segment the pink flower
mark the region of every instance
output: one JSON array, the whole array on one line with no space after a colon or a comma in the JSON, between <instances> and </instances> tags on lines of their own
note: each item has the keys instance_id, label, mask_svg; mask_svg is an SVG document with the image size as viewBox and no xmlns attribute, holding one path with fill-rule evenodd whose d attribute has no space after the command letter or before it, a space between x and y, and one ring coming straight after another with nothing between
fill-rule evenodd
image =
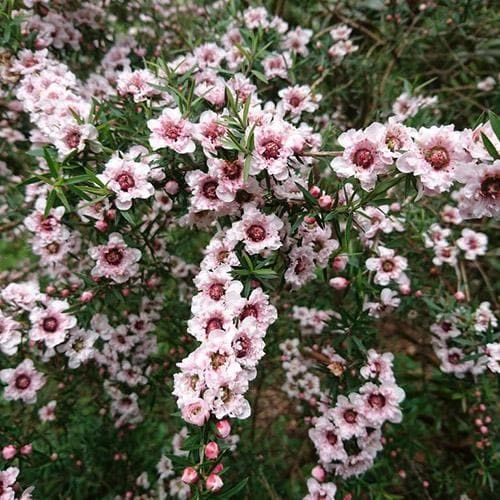
<instances>
[{"instance_id":1,"label":"pink flower","mask_svg":"<svg viewBox=\"0 0 500 500\"><path fill-rule=\"evenodd\" d=\"M263 67L265 76L269 79L277 78L287 79L288 75L288 69L292 66L292 61L289 53L286 52L281 54L272 54L266 57L262 62Z\"/></svg>"},{"instance_id":2,"label":"pink flower","mask_svg":"<svg viewBox=\"0 0 500 500\"><path fill-rule=\"evenodd\" d=\"M186 181L192 192L191 204L192 208L195 212L201 212L209 210L219 211L224 209L225 205L225 202L219 198L217 193L219 186L219 182L216 176L210 173L205 173L200 170L195 170L187 173L185 177Z\"/></svg>"},{"instance_id":3,"label":"pink flower","mask_svg":"<svg viewBox=\"0 0 500 500\"><path fill-rule=\"evenodd\" d=\"M5 315L0 310L0 351L7 356L11 356L17 353L18 347L22 340L22 336L20 331L21 325L16 321Z\"/></svg>"},{"instance_id":4,"label":"pink flower","mask_svg":"<svg viewBox=\"0 0 500 500\"><path fill-rule=\"evenodd\" d=\"M366 268L370 271L375 271L374 281L376 284L386 286L391 281L402 282L406 276L403 271L407 268L407 259L403 257L395 255L395 251L379 245L377 249L378 257L369 258L366 262Z\"/></svg>"},{"instance_id":5,"label":"pink flower","mask_svg":"<svg viewBox=\"0 0 500 500\"><path fill-rule=\"evenodd\" d=\"M40 420L43 422L54 421L56 418L55 413L55 409L57 405L57 403L55 400L51 401L46 405L40 408L39 412L38 412Z\"/></svg>"},{"instance_id":6,"label":"pink flower","mask_svg":"<svg viewBox=\"0 0 500 500\"><path fill-rule=\"evenodd\" d=\"M464 218L497 217L500 213L500 160L496 160L490 165L483 163L477 165L467 164L463 164L458 166L455 172L456 180L465 185L459 192L460 205L459 203L460 215Z\"/></svg>"},{"instance_id":7,"label":"pink flower","mask_svg":"<svg viewBox=\"0 0 500 500\"><path fill-rule=\"evenodd\" d=\"M98 137L97 129L92 124L79 124L73 121L56 128L55 127L53 134L55 137L54 144L57 148L61 157L64 157L75 151L79 152L83 151L88 143L90 143L91 149L99 151L100 147L97 141Z\"/></svg>"},{"instance_id":8,"label":"pink flower","mask_svg":"<svg viewBox=\"0 0 500 500\"><path fill-rule=\"evenodd\" d=\"M282 98L280 104L284 112L285 113L289 112L292 118L298 118L304 112L314 112L318 108L318 104L321 98L321 95L313 95L309 86L305 85L302 86L296 85L295 86L286 88L279 91L278 95Z\"/></svg>"},{"instance_id":9,"label":"pink flower","mask_svg":"<svg viewBox=\"0 0 500 500\"><path fill-rule=\"evenodd\" d=\"M181 410L182 417L185 421L194 425L201 426L207 421L210 415L209 407L203 399L199 398L183 406Z\"/></svg>"},{"instance_id":10,"label":"pink flower","mask_svg":"<svg viewBox=\"0 0 500 500\"><path fill-rule=\"evenodd\" d=\"M263 7L257 7L253 8L249 8L244 11L243 16L245 26L249 29L260 28L265 28L269 26L268 15L267 10Z\"/></svg>"},{"instance_id":11,"label":"pink flower","mask_svg":"<svg viewBox=\"0 0 500 500\"><path fill-rule=\"evenodd\" d=\"M218 46L214 43L206 43L196 47L193 52L194 58L199 68L204 69L208 67L213 68L218 68L225 55L225 51Z\"/></svg>"},{"instance_id":12,"label":"pink flower","mask_svg":"<svg viewBox=\"0 0 500 500\"><path fill-rule=\"evenodd\" d=\"M227 203L229 203L237 199L238 192L246 187L243 177L244 164L242 156L234 160L228 160L216 158L210 158L206 161L209 167L209 173L217 178L216 194L219 199Z\"/></svg>"},{"instance_id":13,"label":"pink flower","mask_svg":"<svg viewBox=\"0 0 500 500\"><path fill-rule=\"evenodd\" d=\"M106 163L103 173L98 176L101 181L116 194L115 205L121 210L127 210L131 208L133 199L146 199L154 195L154 188L152 184L147 181L151 170L147 164L120 157L117 153Z\"/></svg>"},{"instance_id":14,"label":"pink flower","mask_svg":"<svg viewBox=\"0 0 500 500\"><path fill-rule=\"evenodd\" d=\"M199 123L195 125L194 138L200 142L204 152L207 156L216 153L218 148L222 147L223 141L227 135L227 127L223 124L220 116L212 111L204 111L200 116Z\"/></svg>"},{"instance_id":15,"label":"pink flower","mask_svg":"<svg viewBox=\"0 0 500 500\"><path fill-rule=\"evenodd\" d=\"M314 250L309 246L294 246L289 254L290 261L287 269L284 275L285 281L290 284L294 288L299 288L309 281L314 277L314 272L316 268L314 261Z\"/></svg>"},{"instance_id":16,"label":"pink flower","mask_svg":"<svg viewBox=\"0 0 500 500\"><path fill-rule=\"evenodd\" d=\"M77 321L75 317L65 312L70 306L68 302L64 300L52 300L47 303L46 307L37 307L32 310L29 316L32 327L29 332L30 339L34 341L43 341L47 347L52 348L64 342L69 331L76 325Z\"/></svg>"},{"instance_id":17,"label":"pink flower","mask_svg":"<svg viewBox=\"0 0 500 500\"><path fill-rule=\"evenodd\" d=\"M338 429L329 418L324 416L318 418L313 428L309 429L309 436L314 445L322 463L328 464L336 460L344 461L347 457L347 454L344 448L343 442Z\"/></svg>"},{"instance_id":18,"label":"pink flower","mask_svg":"<svg viewBox=\"0 0 500 500\"><path fill-rule=\"evenodd\" d=\"M32 361L27 358L14 369L5 369L0 371L0 381L6 384L8 384L4 391L4 398L7 400L20 400L28 404L32 404L36 402L37 396L37 392L45 383L45 376L37 372Z\"/></svg>"},{"instance_id":19,"label":"pink flower","mask_svg":"<svg viewBox=\"0 0 500 500\"><path fill-rule=\"evenodd\" d=\"M455 169L467 161L467 156L460 141L460 134L454 131L453 125L438 127L434 126L428 129L422 127L415 135L415 147L406 152L397 160L396 165L399 170L405 173L412 173L420 178L422 184L429 194L441 193L449 190L455 179Z\"/></svg>"},{"instance_id":20,"label":"pink flower","mask_svg":"<svg viewBox=\"0 0 500 500\"><path fill-rule=\"evenodd\" d=\"M464 228L461 233L462 236L456 242L457 247L465 252L465 258L468 260L476 260L477 256L485 255L487 250L488 238L486 234L474 231L468 228Z\"/></svg>"},{"instance_id":21,"label":"pink flower","mask_svg":"<svg viewBox=\"0 0 500 500\"><path fill-rule=\"evenodd\" d=\"M41 298L41 296L38 283L32 282L27 282L23 283L11 283L4 288L1 293L2 298L7 303L25 310L29 310L34 306L35 302Z\"/></svg>"},{"instance_id":22,"label":"pink flower","mask_svg":"<svg viewBox=\"0 0 500 500\"><path fill-rule=\"evenodd\" d=\"M399 405L404 400L405 396L403 389L393 384L385 384L378 386L372 383L367 383L358 390L360 394L356 399L362 404L364 417L367 419L368 423L374 426L379 427L386 421L397 423L401 422L402 418L402 414Z\"/></svg>"},{"instance_id":23,"label":"pink flower","mask_svg":"<svg viewBox=\"0 0 500 500\"><path fill-rule=\"evenodd\" d=\"M337 489L335 483L320 483L314 478L310 478L307 480L308 494L304 498L304 500L316 500L320 499L325 500L334 500Z\"/></svg>"},{"instance_id":24,"label":"pink flower","mask_svg":"<svg viewBox=\"0 0 500 500\"><path fill-rule=\"evenodd\" d=\"M170 148L180 154L193 153L195 150L195 144L192 138L194 130L193 126L190 122L183 118L179 108L166 108L162 113L158 119L154 119L148 120L147 124L152 133L149 140L152 149L155 150L166 147Z\"/></svg>"},{"instance_id":25,"label":"pink flower","mask_svg":"<svg viewBox=\"0 0 500 500\"><path fill-rule=\"evenodd\" d=\"M234 223L230 229L226 232L226 241L231 243L241 241L245 244L245 251L252 255L258 254L266 250L277 250L282 245L279 233L283 226L283 222L275 214L266 215L261 212L253 205L246 205L241 220Z\"/></svg>"},{"instance_id":26,"label":"pink flower","mask_svg":"<svg viewBox=\"0 0 500 500\"><path fill-rule=\"evenodd\" d=\"M435 255L432 261L435 266L442 266L445 262L451 266L455 266L457 262L457 255L458 251L456 247L448 245L449 246L435 246L434 249Z\"/></svg>"},{"instance_id":27,"label":"pink flower","mask_svg":"<svg viewBox=\"0 0 500 500\"><path fill-rule=\"evenodd\" d=\"M392 154L388 149L385 142L386 134L386 129L381 123L374 123L364 130L349 130L340 135L338 139L339 144L344 147L343 155L335 158L331 161L331 167L340 178L356 177L360 182L361 186L364 190L368 191L373 189L378 175L386 173L389 167L393 162Z\"/></svg>"},{"instance_id":28,"label":"pink flower","mask_svg":"<svg viewBox=\"0 0 500 500\"><path fill-rule=\"evenodd\" d=\"M0 500L14 500L16 493L14 486L16 482L17 477L19 473L19 469L15 467L9 467L4 471L0 471Z\"/></svg>"},{"instance_id":29,"label":"pink flower","mask_svg":"<svg viewBox=\"0 0 500 500\"><path fill-rule=\"evenodd\" d=\"M223 486L223 482L219 475L212 473L207 477L206 482L206 486L208 491L215 492L219 491Z\"/></svg>"},{"instance_id":30,"label":"pink flower","mask_svg":"<svg viewBox=\"0 0 500 500\"><path fill-rule=\"evenodd\" d=\"M343 439L349 439L352 437L360 437L366 435L366 427L367 423L363 414L363 410L360 404L356 399L354 392L348 398L342 395L338 396L336 406L331 410L333 420L338 430L339 437Z\"/></svg>"},{"instance_id":31,"label":"pink flower","mask_svg":"<svg viewBox=\"0 0 500 500\"><path fill-rule=\"evenodd\" d=\"M378 378L381 383L393 383L395 381L392 368L393 365L394 355L389 352L382 354L378 354L375 350L371 349L368 351L367 364L360 369L361 376L366 379L374 378Z\"/></svg>"},{"instance_id":32,"label":"pink flower","mask_svg":"<svg viewBox=\"0 0 500 500\"><path fill-rule=\"evenodd\" d=\"M288 160L294 153L293 134L290 134L289 126L280 120L275 120L271 123L260 127L256 127L254 136L255 146L252 158L250 174L255 175L264 170L275 177L278 180L284 180L289 177L288 166Z\"/></svg>"},{"instance_id":33,"label":"pink flower","mask_svg":"<svg viewBox=\"0 0 500 500\"><path fill-rule=\"evenodd\" d=\"M130 69L126 69L119 73L116 84L118 93L124 96L128 94L134 97L133 98L134 102L142 102L155 95L160 93L160 91L151 85L160 85L159 81L148 69L143 69L132 71Z\"/></svg>"},{"instance_id":34,"label":"pink flower","mask_svg":"<svg viewBox=\"0 0 500 500\"><path fill-rule=\"evenodd\" d=\"M123 283L133 276L137 274L139 267L137 263L141 257L141 251L135 248L129 248L124 241L122 236L118 233L112 233L109 237L107 245L101 245L89 248L89 253L90 257L97 261L90 274L94 277L103 277L111 279L117 283Z\"/></svg>"},{"instance_id":35,"label":"pink flower","mask_svg":"<svg viewBox=\"0 0 500 500\"><path fill-rule=\"evenodd\" d=\"M286 35L282 44L282 46L285 50L289 50L293 53L298 54L302 56L307 56L308 52L307 45L312 37L313 31L308 29L304 29L299 26L294 29L295 30L290 30Z\"/></svg>"}]
</instances>

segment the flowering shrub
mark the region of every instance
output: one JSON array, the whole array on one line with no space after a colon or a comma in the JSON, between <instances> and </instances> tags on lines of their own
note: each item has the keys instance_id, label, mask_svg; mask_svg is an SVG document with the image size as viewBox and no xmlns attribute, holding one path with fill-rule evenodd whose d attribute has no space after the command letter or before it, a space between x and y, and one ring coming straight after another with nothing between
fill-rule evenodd
<instances>
[{"instance_id":1,"label":"flowering shrub","mask_svg":"<svg viewBox=\"0 0 500 500\"><path fill-rule=\"evenodd\" d=\"M27 1L2 3L0 192L1 202L0 349L2 396L0 499L29 498L276 498L485 498L493 495L495 484L495 377L500 371L495 273L496 219L500 213L500 120L491 110L496 82L466 45L479 29L487 33L494 13L488 2L438 6L436 2L361 2L354 8L347 2L275 2L267 7L253 2L71 2ZM436 38L455 65L436 60L428 45ZM493 44L482 34L483 57L492 58Z\"/></svg>"}]
</instances>

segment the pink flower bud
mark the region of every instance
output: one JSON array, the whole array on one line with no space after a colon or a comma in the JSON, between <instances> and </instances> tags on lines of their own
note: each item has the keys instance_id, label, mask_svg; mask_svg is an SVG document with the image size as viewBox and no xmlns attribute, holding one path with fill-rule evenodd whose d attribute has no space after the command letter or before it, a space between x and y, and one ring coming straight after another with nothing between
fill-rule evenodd
<instances>
[{"instance_id":1,"label":"pink flower bud","mask_svg":"<svg viewBox=\"0 0 500 500\"><path fill-rule=\"evenodd\" d=\"M311 474L317 481L322 482L325 480L326 476L326 472L324 468L320 465L316 465L312 470Z\"/></svg>"},{"instance_id":2,"label":"pink flower bud","mask_svg":"<svg viewBox=\"0 0 500 500\"><path fill-rule=\"evenodd\" d=\"M423 292L421 290L417 290L416 292L415 290L414 296L417 298L421 298L423 296Z\"/></svg>"},{"instance_id":3,"label":"pink flower bud","mask_svg":"<svg viewBox=\"0 0 500 500\"><path fill-rule=\"evenodd\" d=\"M17 455L17 450L15 446L13 445L6 445L2 450L2 457L6 460L10 460L15 457L16 453Z\"/></svg>"},{"instance_id":4,"label":"pink flower bud","mask_svg":"<svg viewBox=\"0 0 500 500\"><path fill-rule=\"evenodd\" d=\"M422 486L427 489L429 486L429 482L425 480L422 482Z\"/></svg>"},{"instance_id":5,"label":"pink flower bud","mask_svg":"<svg viewBox=\"0 0 500 500\"><path fill-rule=\"evenodd\" d=\"M311 225L316 223L316 221L315 217L310 216L306 216L305 218L304 216L304 222Z\"/></svg>"},{"instance_id":6,"label":"pink flower bud","mask_svg":"<svg viewBox=\"0 0 500 500\"><path fill-rule=\"evenodd\" d=\"M187 484L193 484L197 482L198 478L198 474L196 470L192 467L186 467L183 472L182 477L182 481Z\"/></svg>"},{"instance_id":7,"label":"pink flower bud","mask_svg":"<svg viewBox=\"0 0 500 500\"><path fill-rule=\"evenodd\" d=\"M209 491L213 492L217 492L218 491L222 488L223 484L223 482L221 478L217 474L211 473L206 480L206 487Z\"/></svg>"},{"instance_id":8,"label":"pink flower bud","mask_svg":"<svg viewBox=\"0 0 500 500\"><path fill-rule=\"evenodd\" d=\"M321 189L317 186L315 185L310 187L309 192L314 198L319 198L321 194Z\"/></svg>"},{"instance_id":9,"label":"pink flower bud","mask_svg":"<svg viewBox=\"0 0 500 500\"><path fill-rule=\"evenodd\" d=\"M483 425L479 429L480 433L484 435L488 434L489 430L488 432L488 427Z\"/></svg>"},{"instance_id":10,"label":"pink flower bud","mask_svg":"<svg viewBox=\"0 0 500 500\"><path fill-rule=\"evenodd\" d=\"M214 460L218 457L219 453L219 448L216 442L214 441L210 441L205 447L205 451L204 451L206 458L210 460Z\"/></svg>"},{"instance_id":11,"label":"pink flower bud","mask_svg":"<svg viewBox=\"0 0 500 500\"><path fill-rule=\"evenodd\" d=\"M390 210L393 212L399 212L401 209L401 205L399 203L395 202L390 205Z\"/></svg>"},{"instance_id":12,"label":"pink flower bud","mask_svg":"<svg viewBox=\"0 0 500 500\"><path fill-rule=\"evenodd\" d=\"M342 254L335 257L332 262L332 268L335 272L339 272L343 271L346 267L348 262L348 257Z\"/></svg>"},{"instance_id":13,"label":"pink flower bud","mask_svg":"<svg viewBox=\"0 0 500 500\"><path fill-rule=\"evenodd\" d=\"M33 447L31 443L30 443L23 445L19 450L21 454L22 455L26 456L31 454L33 450Z\"/></svg>"},{"instance_id":14,"label":"pink flower bud","mask_svg":"<svg viewBox=\"0 0 500 500\"><path fill-rule=\"evenodd\" d=\"M320 197L318 201L321 208L326 210L330 209L333 203L333 200L331 196L327 195L324 195Z\"/></svg>"},{"instance_id":15,"label":"pink flower bud","mask_svg":"<svg viewBox=\"0 0 500 500\"><path fill-rule=\"evenodd\" d=\"M106 232L108 230L109 226L109 225L106 221L102 220L98 220L95 224L95 227L98 231L102 232Z\"/></svg>"},{"instance_id":16,"label":"pink flower bud","mask_svg":"<svg viewBox=\"0 0 500 500\"><path fill-rule=\"evenodd\" d=\"M168 194L173 195L177 194L179 187L179 186L176 180L171 180L167 182L164 187L165 190Z\"/></svg>"},{"instance_id":17,"label":"pink flower bud","mask_svg":"<svg viewBox=\"0 0 500 500\"><path fill-rule=\"evenodd\" d=\"M342 277L336 277L331 279L330 279L329 283L330 287L334 288L336 290L341 290L346 289L350 282L346 278Z\"/></svg>"},{"instance_id":18,"label":"pink flower bud","mask_svg":"<svg viewBox=\"0 0 500 500\"><path fill-rule=\"evenodd\" d=\"M411 289L410 286L406 285L402 285L399 287L401 295L409 295L411 293Z\"/></svg>"},{"instance_id":19,"label":"pink flower bud","mask_svg":"<svg viewBox=\"0 0 500 500\"><path fill-rule=\"evenodd\" d=\"M216 423L216 428L218 437L224 439L229 436L229 435L231 431L231 426L228 420L221 420Z\"/></svg>"},{"instance_id":20,"label":"pink flower bud","mask_svg":"<svg viewBox=\"0 0 500 500\"><path fill-rule=\"evenodd\" d=\"M456 300L460 302L466 299L464 292L458 291L454 294L455 301Z\"/></svg>"},{"instance_id":21,"label":"pink flower bud","mask_svg":"<svg viewBox=\"0 0 500 500\"><path fill-rule=\"evenodd\" d=\"M81 295L80 297L80 301L86 303L90 302L93 298L94 297L94 293L91 291L84 291Z\"/></svg>"},{"instance_id":22,"label":"pink flower bud","mask_svg":"<svg viewBox=\"0 0 500 500\"><path fill-rule=\"evenodd\" d=\"M217 474L219 474L224 468L223 464L221 463L219 463L213 468L212 473Z\"/></svg>"}]
</instances>

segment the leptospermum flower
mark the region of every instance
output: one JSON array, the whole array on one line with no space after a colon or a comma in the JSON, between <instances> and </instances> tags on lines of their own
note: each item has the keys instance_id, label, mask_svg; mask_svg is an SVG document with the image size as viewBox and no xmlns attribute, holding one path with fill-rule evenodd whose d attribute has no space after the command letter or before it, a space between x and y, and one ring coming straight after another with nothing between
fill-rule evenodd
<instances>
[{"instance_id":1,"label":"leptospermum flower","mask_svg":"<svg viewBox=\"0 0 500 500\"><path fill-rule=\"evenodd\" d=\"M397 423L401 422L402 418L402 413L399 406L405 397L404 391L398 386L394 384L385 384L378 386L372 383L367 383L359 389L359 396L356 396L356 400L361 403L363 410L363 414L368 423L377 427L382 425L386 421Z\"/></svg>"},{"instance_id":2,"label":"leptospermum flower","mask_svg":"<svg viewBox=\"0 0 500 500\"><path fill-rule=\"evenodd\" d=\"M142 162L133 161L132 159L124 158L116 153L106 164L103 173L98 175L99 179L110 189L116 194L115 205L121 210L127 210L131 208L133 198L146 199L154 195L154 187L148 180L151 170L149 166Z\"/></svg>"},{"instance_id":3,"label":"leptospermum flower","mask_svg":"<svg viewBox=\"0 0 500 500\"><path fill-rule=\"evenodd\" d=\"M478 165L466 164L460 165L456 168L455 175L456 180L464 185L459 193L460 205L459 204L460 215L465 218L495 217L500 215L500 160L495 160L491 165L483 163Z\"/></svg>"},{"instance_id":4,"label":"leptospermum flower","mask_svg":"<svg viewBox=\"0 0 500 500\"><path fill-rule=\"evenodd\" d=\"M7 385L3 395L6 400L20 400L27 404L32 404L36 402L38 390L44 386L45 382L45 376L37 371L32 361L27 359L22 362L14 369L5 369L0 371L0 381Z\"/></svg>"},{"instance_id":5,"label":"leptospermum flower","mask_svg":"<svg viewBox=\"0 0 500 500\"><path fill-rule=\"evenodd\" d=\"M208 420L210 414L208 405L203 399L199 398L185 405L181 408L181 412L183 419L190 423L194 425L201 426Z\"/></svg>"},{"instance_id":6,"label":"leptospermum flower","mask_svg":"<svg viewBox=\"0 0 500 500\"><path fill-rule=\"evenodd\" d=\"M308 493L303 500L315 500L319 499L330 500L334 500L336 494L337 488L335 484L330 482L326 483L321 483L312 477L307 480Z\"/></svg>"},{"instance_id":7,"label":"leptospermum flower","mask_svg":"<svg viewBox=\"0 0 500 500\"><path fill-rule=\"evenodd\" d=\"M119 233L111 233L107 244L89 248L89 256L96 261L96 266L91 270L91 275L96 278L103 277L111 279L117 283L124 283L137 273L139 268L137 263L140 259L142 254L139 249L128 247Z\"/></svg>"},{"instance_id":8,"label":"leptospermum flower","mask_svg":"<svg viewBox=\"0 0 500 500\"><path fill-rule=\"evenodd\" d=\"M374 188L378 175L387 173L389 166L393 164L392 154L388 149L386 143L386 128L381 123L373 123L364 130L349 130L338 137L338 142L344 149L342 155L333 159L331 163L331 166L335 173L341 178L355 177L360 181L361 187L368 192Z\"/></svg>"},{"instance_id":9,"label":"leptospermum flower","mask_svg":"<svg viewBox=\"0 0 500 500\"><path fill-rule=\"evenodd\" d=\"M246 205L241 220L234 223L228 231L225 240L231 243L241 241L244 243L245 251L252 255L261 253L265 250L277 250L282 244L280 239L279 232L283 227L283 222L275 214L266 215L258 210L254 205Z\"/></svg>"},{"instance_id":10,"label":"leptospermum flower","mask_svg":"<svg viewBox=\"0 0 500 500\"><path fill-rule=\"evenodd\" d=\"M465 260L475 260L479 256L485 255L487 249L488 239L486 234L474 231L465 227L462 231L461 236L456 242L457 247L464 251Z\"/></svg>"},{"instance_id":11,"label":"leptospermum flower","mask_svg":"<svg viewBox=\"0 0 500 500\"><path fill-rule=\"evenodd\" d=\"M75 317L65 312L70 306L68 302L63 300L52 300L47 302L46 307L37 307L32 310L29 316L32 325L29 334L30 339L34 341L43 341L47 347L52 348L64 342L68 331L76 325L77 321Z\"/></svg>"},{"instance_id":12,"label":"leptospermum flower","mask_svg":"<svg viewBox=\"0 0 500 500\"><path fill-rule=\"evenodd\" d=\"M455 169L468 161L468 156L462 146L459 133L454 131L454 127L451 125L438 127L420 128L418 132L414 134L415 146L397 159L396 166L400 171L418 176L427 194L435 194L444 192L449 190L455 179Z\"/></svg>"},{"instance_id":13,"label":"leptospermum flower","mask_svg":"<svg viewBox=\"0 0 500 500\"><path fill-rule=\"evenodd\" d=\"M159 118L148 120L147 125L151 132L149 142L153 150L157 150L166 147L171 149L180 154L194 153L196 147L193 140L194 126L186 119L182 115L178 108L165 108Z\"/></svg>"},{"instance_id":14,"label":"leptospermum flower","mask_svg":"<svg viewBox=\"0 0 500 500\"><path fill-rule=\"evenodd\" d=\"M22 339L21 331L20 333L21 326L18 322L5 315L0 310L0 351L7 356L12 356L17 353L18 347Z\"/></svg>"},{"instance_id":15,"label":"leptospermum flower","mask_svg":"<svg viewBox=\"0 0 500 500\"><path fill-rule=\"evenodd\" d=\"M386 286L392 281L401 282L406 278L404 271L407 267L407 259L401 256L397 256L394 250L379 245L377 249L378 257L374 257L367 259L366 264L367 269L371 271L375 271L374 281L376 284Z\"/></svg>"}]
</instances>

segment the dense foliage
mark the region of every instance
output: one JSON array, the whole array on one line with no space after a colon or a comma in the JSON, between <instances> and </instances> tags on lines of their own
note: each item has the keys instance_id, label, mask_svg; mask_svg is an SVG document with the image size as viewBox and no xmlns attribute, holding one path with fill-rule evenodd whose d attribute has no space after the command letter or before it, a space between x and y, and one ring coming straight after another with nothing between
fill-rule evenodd
<instances>
[{"instance_id":1,"label":"dense foliage","mask_svg":"<svg viewBox=\"0 0 500 500\"><path fill-rule=\"evenodd\" d=\"M0 500L71 498L306 498L311 500L341 498L494 498L498 480L498 375L500 368L498 321L498 217L500 213L500 132L498 80L498 12L493 1L316 0L312 1L168 0L118 1L2 0L0 4L0 377Z\"/></svg>"}]
</instances>

